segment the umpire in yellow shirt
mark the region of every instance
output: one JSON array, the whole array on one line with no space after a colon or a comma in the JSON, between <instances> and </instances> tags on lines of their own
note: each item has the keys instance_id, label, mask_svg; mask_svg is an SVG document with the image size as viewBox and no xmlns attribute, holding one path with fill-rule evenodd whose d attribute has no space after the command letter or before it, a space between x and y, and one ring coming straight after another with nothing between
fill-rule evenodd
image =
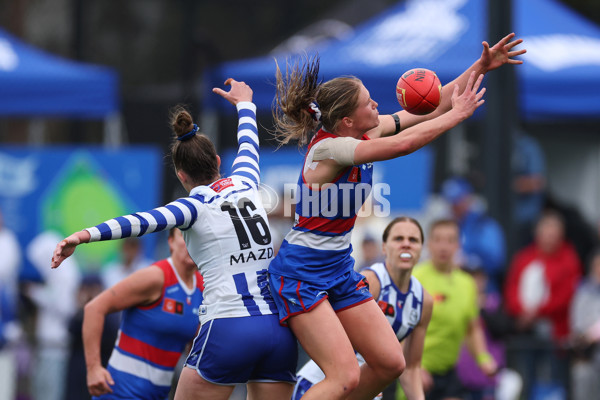
<instances>
[{"instance_id":1,"label":"umpire in yellow shirt","mask_svg":"<svg viewBox=\"0 0 600 400\"><path fill-rule=\"evenodd\" d=\"M429 233L428 246L431 259L416 266L413 274L433 297L434 305L431 320L426 334L422 362L422 380L427 400L445 400L462 399L463 389L455 371L455 367L463 340L466 340L467 347L484 373L491 376L497 372L497 365L487 350L483 331L480 324L476 285L473 278L454 264L454 258L460 247L460 234L458 224L452 220L438 220L432 224Z\"/></svg>"}]
</instances>

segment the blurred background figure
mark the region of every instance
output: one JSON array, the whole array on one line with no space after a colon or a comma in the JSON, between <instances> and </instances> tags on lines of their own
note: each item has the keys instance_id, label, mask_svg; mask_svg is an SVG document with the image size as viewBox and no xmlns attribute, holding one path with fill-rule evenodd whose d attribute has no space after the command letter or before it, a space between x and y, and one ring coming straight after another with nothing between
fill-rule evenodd
<instances>
[{"instance_id":1,"label":"blurred background figure","mask_svg":"<svg viewBox=\"0 0 600 400\"><path fill-rule=\"evenodd\" d=\"M153 263L154 262L144 256L141 242L139 238L135 237L130 237L123 240L120 257L120 261L110 263L103 268L102 276L104 288L108 288L113 286L128 276L132 273Z\"/></svg>"},{"instance_id":2,"label":"blurred background figure","mask_svg":"<svg viewBox=\"0 0 600 400\"><path fill-rule=\"evenodd\" d=\"M487 348L479 316L478 290L474 278L459 268L453 261L460 247L460 231L457 223L452 220L437 220L432 223L427 240L431 259L416 266L413 274L433 297L434 303L433 312L425 340L422 363L422 380L427 400L456 399L464 398L464 389L455 370L463 340L483 374L493 376L497 370L497 364Z\"/></svg>"},{"instance_id":3,"label":"blurred background figure","mask_svg":"<svg viewBox=\"0 0 600 400\"><path fill-rule=\"evenodd\" d=\"M104 290L102 280L99 274L95 273L90 273L83 276L77 293L77 310L69 322L70 346L68 363L66 377L66 386L68 389L65 395L65 400L87 400L91 399L87 386L86 379L86 365L85 361L82 334L83 313L85 305ZM107 364L115 342L116 341L120 319L118 313L106 315L104 329L101 337L100 354L103 365Z\"/></svg>"},{"instance_id":4,"label":"blurred background figure","mask_svg":"<svg viewBox=\"0 0 600 400\"><path fill-rule=\"evenodd\" d=\"M0 212L0 254L2 254L2 264L0 268L0 399L12 399L16 396L17 370L14 345L21 335L21 328L17 318L18 276L22 261L21 249L15 234L4 226L2 216Z\"/></svg>"},{"instance_id":5,"label":"blurred background figure","mask_svg":"<svg viewBox=\"0 0 600 400\"><path fill-rule=\"evenodd\" d=\"M357 271L360 271L365 268L369 267L374 264L380 262L384 262L384 257L381 248L381 243L373 235L368 232L366 232L362 240L361 245L361 260L358 267Z\"/></svg>"},{"instance_id":6,"label":"blurred background figure","mask_svg":"<svg viewBox=\"0 0 600 400\"><path fill-rule=\"evenodd\" d=\"M482 328L487 348L499 367L499 373L493 377L486 376L478 367L477 362L471 355L466 345L463 344L457 365L457 371L459 379L467 391L465 398L469 400L499 400L518 399L522 389L522 379L519 374L506 368L506 354L505 341L507 336L515 330L513 321L504 310L501 294L497 291L490 291L487 284L488 276L484 269L478 265L467 265L462 268L473 277L477 287L479 308Z\"/></svg>"},{"instance_id":7,"label":"blurred background figure","mask_svg":"<svg viewBox=\"0 0 600 400\"><path fill-rule=\"evenodd\" d=\"M514 178L513 183L513 189L516 195L513 213L513 217L515 224L514 228L517 236L516 241L516 246L521 247L527 245L532 239L532 235L533 227L538 219L543 209L545 200L546 174L545 158L542 150L537 140L531 136L520 131L515 141L512 161Z\"/></svg>"},{"instance_id":8,"label":"blurred background figure","mask_svg":"<svg viewBox=\"0 0 600 400\"><path fill-rule=\"evenodd\" d=\"M460 243L463 259L470 259L469 263L481 265L489 276L490 284L496 288L500 286L500 280L504 272L506 257L506 240L500 224L486 213L485 207L475 195L472 185L463 177L453 177L448 179L442 184L441 193L451 206L453 218L457 221L460 231ZM458 263L465 264L466 260Z\"/></svg>"},{"instance_id":9,"label":"blurred background figure","mask_svg":"<svg viewBox=\"0 0 600 400\"><path fill-rule=\"evenodd\" d=\"M512 261L504 289L505 299L509 314L516 318L516 328L520 335L520 342L515 353L516 367L529 387L525 388L527 394L532 396L544 385L551 385L559 391L566 391L568 377L566 353L557 351L565 346L569 335L569 326L568 313L571 301L581 277L582 271L580 260L573 246L564 236L564 221L561 215L555 212L545 211L535 226L534 243L518 251ZM541 371L537 366L549 368L549 371Z\"/></svg>"},{"instance_id":10,"label":"blurred background figure","mask_svg":"<svg viewBox=\"0 0 600 400\"><path fill-rule=\"evenodd\" d=\"M578 288L573 299L570 316L571 326L571 338L574 349L574 358L571 371L571 390L572 400L586 400L590 398L592 393L596 395L600 393L600 285L600 248L597 248L592 255L589 264L589 273Z\"/></svg>"},{"instance_id":11,"label":"blurred background figure","mask_svg":"<svg viewBox=\"0 0 600 400\"><path fill-rule=\"evenodd\" d=\"M60 270L51 270L49 266L56 243L63 237L54 232L46 231L39 234L30 242L26 249L26 257L38 271L43 279L43 283L33 283L28 286L26 293L35 305L37 309L35 329L35 359L32 372L32 395L34 400L63 400L65 395L67 367L70 347L70 337L68 329L69 322L77 310L77 292L80 282L80 275L79 268L74 258L68 259L69 263Z\"/></svg>"}]
</instances>

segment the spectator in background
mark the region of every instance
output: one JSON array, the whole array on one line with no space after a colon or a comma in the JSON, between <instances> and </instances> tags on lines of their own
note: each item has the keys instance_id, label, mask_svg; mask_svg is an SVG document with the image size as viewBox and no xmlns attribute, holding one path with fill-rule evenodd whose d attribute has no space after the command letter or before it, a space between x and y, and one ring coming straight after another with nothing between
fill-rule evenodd
<instances>
[{"instance_id":1,"label":"spectator in background","mask_svg":"<svg viewBox=\"0 0 600 400\"><path fill-rule=\"evenodd\" d=\"M504 234L499 223L487 214L483 205L476 199L472 186L466 179L459 177L452 177L444 182L442 186L442 195L451 205L453 217L458 223L461 234L460 240L463 254L463 258L468 258L470 263L482 265L490 279L491 286L499 286L499 280L505 267L506 257L506 243Z\"/></svg>"},{"instance_id":2,"label":"spectator in background","mask_svg":"<svg viewBox=\"0 0 600 400\"><path fill-rule=\"evenodd\" d=\"M562 390L566 389L566 364L552 348L565 345L569 335L569 326L568 313L571 301L581 276L581 263L573 245L566 240L564 234L564 221L561 215L555 212L545 211L536 224L533 243L519 251L513 258L508 274L504 290L507 311L516 318L516 329L525 335L524 340L529 338L529 342L524 342L525 349L518 354L517 363L526 384L530 383L532 387L525 390L536 388L538 382L549 379L553 385L557 384L562 386ZM546 377L538 376L536 365L543 365L551 367ZM553 346L548 349L542 348L539 355L534 350L545 342L549 346ZM532 350L526 350L533 345Z\"/></svg>"},{"instance_id":3,"label":"spectator in background","mask_svg":"<svg viewBox=\"0 0 600 400\"><path fill-rule=\"evenodd\" d=\"M0 399L13 399L16 393L17 369L13 345L21 335L21 329L16 317L17 311L18 276L22 261L21 249L15 234L3 224L2 214L0 212L0 254L2 254L2 263L0 267Z\"/></svg>"},{"instance_id":4,"label":"spectator in background","mask_svg":"<svg viewBox=\"0 0 600 400\"><path fill-rule=\"evenodd\" d=\"M56 233L48 231L39 234L30 242L26 249L26 256L31 263L38 271L43 279L43 283L33 283L28 287L27 294L37 308L36 327L35 331L36 345L35 366L33 370L33 399L38 400L63 400L65 395L67 367L70 347L68 328L69 321L76 311L76 296L80 281L80 275L79 268L74 258L68 259L68 264L64 265L62 269L54 271L50 269L50 262L56 243L61 240L61 236Z\"/></svg>"},{"instance_id":5,"label":"spectator in background","mask_svg":"<svg viewBox=\"0 0 600 400\"><path fill-rule=\"evenodd\" d=\"M600 248L596 248L589 263L589 274L576 291L570 310L571 336L575 351L575 357L571 372L572 400L586 400L600 395L600 274Z\"/></svg>"},{"instance_id":6,"label":"spectator in background","mask_svg":"<svg viewBox=\"0 0 600 400\"><path fill-rule=\"evenodd\" d=\"M381 250L381 245L374 236L367 232L365 234L361 243L361 262L358 267L357 271L360 271L376 263L382 262L384 261L384 257Z\"/></svg>"},{"instance_id":7,"label":"spectator in background","mask_svg":"<svg viewBox=\"0 0 600 400\"><path fill-rule=\"evenodd\" d=\"M513 189L515 193L515 206L513 212L513 216L517 237L517 246L524 246L531 243L533 227L538 219L543 209L545 200L546 175L545 158L537 140L532 137L521 132L520 131L515 141L515 146L513 156L513 170L514 176L513 185Z\"/></svg>"},{"instance_id":8,"label":"spectator in background","mask_svg":"<svg viewBox=\"0 0 600 400\"><path fill-rule=\"evenodd\" d=\"M461 346L464 340L482 372L492 377L497 371L497 364L487 349L479 316L478 293L474 279L467 273L461 270L453 261L460 247L460 232L457 223L452 220L439 220L432 223L428 239L428 244L431 260L420 264L415 268L413 274L433 297L434 305L431 320L426 334L422 362L422 378L427 400L450 399L461 398L464 390L458 378L455 368Z\"/></svg>"},{"instance_id":9,"label":"spectator in background","mask_svg":"<svg viewBox=\"0 0 600 400\"><path fill-rule=\"evenodd\" d=\"M69 322L70 344L69 358L67 370L67 381L66 386L68 389L65 395L65 400L87 400L91 399L87 386L86 379L86 367L82 336L83 312L85 305L104 290L103 284L100 276L94 273L84 276L78 289L77 298L77 304L78 310ZM118 313L114 313L106 315L104 327L101 338L100 353L102 365L107 364L115 342L117 337L120 319Z\"/></svg>"},{"instance_id":10,"label":"spectator in background","mask_svg":"<svg viewBox=\"0 0 600 400\"><path fill-rule=\"evenodd\" d=\"M581 276L582 267L578 256L572 244L564 238L564 222L562 216L555 212L547 211L542 215L535 228L534 243L520 250L514 257L508 273L505 289L505 297L509 313L517 318L517 325L520 330L526 330L531 329L548 332L556 342L564 341L569 335L568 312L570 303ZM550 332L546 331L546 323L550 323Z\"/></svg>"},{"instance_id":11,"label":"spectator in background","mask_svg":"<svg viewBox=\"0 0 600 400\"><path fill-rule=\"evenodd\" d=\"M128 237L123 240L121 251L121 260L118 262L114 262L109 264L104 267L102 277L104 287L108 288L113 286L117 283L121 281L132 273L140 269L152 264L153 261L144 257L140 239L136 237Z\"/></svg>"},{"instance_id":12,"label":"spectator in background","mask_svg":"<svg viewBox=\"0 0 600 400\"><path fill-rule=\"evenodd\" d=\"M598 244L596 234L591 224L588 223L578 208L558 198L551 193L547 193L545 202L544 211L548 211L557 213L561 215L564 223L564 227L565 237L569 238L570 243L574 246L580 260L588 260ZM587 265L582 266L585 269Z\"/></svg>"}]
</instances>

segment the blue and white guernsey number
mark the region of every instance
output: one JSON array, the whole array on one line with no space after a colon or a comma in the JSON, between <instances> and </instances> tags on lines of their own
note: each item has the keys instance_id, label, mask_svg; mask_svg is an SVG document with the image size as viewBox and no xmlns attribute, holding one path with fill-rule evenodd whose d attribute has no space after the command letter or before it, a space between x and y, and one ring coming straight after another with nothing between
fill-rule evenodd
<instances>
[{"instance_id":1,"label":"blue and white guernsey number","mask_svg":"<svg viewBox=\"0 0 600 400\"><path fill-rule=\"evenodd\" d=\"M242 102L237 105L239 119L238 128L238 152L233 164L231 176L216 181L209 185L195 187L187 197L176 200L162 207L113 219L89 229L92 241L116 239L131 236L136 236L177 227L181 228L190 255L197 265L204 279L204 300L200 312L201 324L216 318L223 318L275 314L276 308L266 282L266 271L274 254L267 216L262 204L258 188L260 181L258 133L256 123L256 109L253 103Z\"/></svg>"}]
</instances>

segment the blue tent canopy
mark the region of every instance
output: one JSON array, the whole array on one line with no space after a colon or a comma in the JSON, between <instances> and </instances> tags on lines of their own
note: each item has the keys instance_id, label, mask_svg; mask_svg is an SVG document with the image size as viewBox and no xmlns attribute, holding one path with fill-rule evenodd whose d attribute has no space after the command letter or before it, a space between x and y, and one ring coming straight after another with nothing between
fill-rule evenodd
<instances>
[{"instance_id":1,"label":"blue tent canopy","mask_svg":"<svg viewBox=\"0 0 600 400\"><path fill-rule=\"evenodd\" d=\"M325 43L307 50L308 54L319 53L321 60L321 74L324 80L341 75L355 75L361 79L379 105L380 113L395 112L399 108L395 95L396 81L403 72L411 68L422 67L435 70L443 84L447 83L460 74L480 56L483 39L493 43L500 38L487 38L487 2L480 0L408 0L398 4L357 28L351 35L343 40ZM522 57L526 64L516 68L519 88L519 105L521 116L525 121L533 121L600 116L600 28L575 13L555 0L513 0L513 20L515 32L526 41L527 54ZM209 73L207 89L223 82L228 77L246 81L253 88L255 101L260 109L270 109L274 97L275 63L272 55L253 59L224 63ZM224 101L207 92L204 97L207 108L226 108ZM293 61L297 55L277 55L278 64L284 68L286 59Z\"/></svg>"},{"instance_id":2,"label":"blue tent canopy","mask_svg":"<svg viewBox=\"0 0 600 400\"><path fill-rule=\"evenodd\" d=\"M109 68L75 62L57 57L39 50L22 42L13 36L0 29L0 116L22 116L96 118L103 118L119 110L118 91L118 78L116 72Z\"/></svg>"}]
</instances>

